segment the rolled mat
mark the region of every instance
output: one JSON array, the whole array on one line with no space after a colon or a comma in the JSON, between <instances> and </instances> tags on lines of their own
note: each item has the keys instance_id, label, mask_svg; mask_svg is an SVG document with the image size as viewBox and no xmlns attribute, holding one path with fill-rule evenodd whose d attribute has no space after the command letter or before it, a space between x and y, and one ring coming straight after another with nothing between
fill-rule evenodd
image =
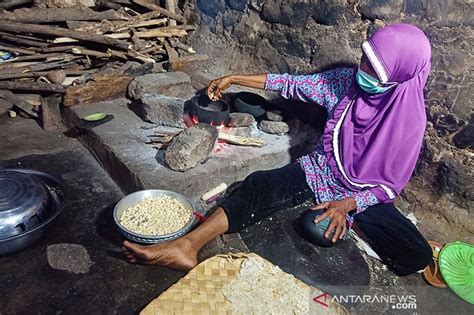
<instances>
[{"instance_id":1,"label":"rolled mat","mask_svg":"<svg viewBox=\"0 0 474 315\"><path fill-rule=\"evenodd\" d=\"M232 314L230 304L226 299L221 290L223 286L229 283L236 278L240 271L242 263L245 259L258 259L267 264L272 264L260 256L253 253L235 253L237 254L216 255L204 261L188 272L188 274L161 294L143 309L139 314L144 315L171 314ZM317 311L317 314L348 314L347 310L341 305L333 301L328 297L325 302L328 306L322 307L308 298L308 303L315 303L314 307L310 307L310 310ZM318 296L323 292L308 285L295 277L296 284L309 290L313 296Z\"/></svg>"}]
</instances>

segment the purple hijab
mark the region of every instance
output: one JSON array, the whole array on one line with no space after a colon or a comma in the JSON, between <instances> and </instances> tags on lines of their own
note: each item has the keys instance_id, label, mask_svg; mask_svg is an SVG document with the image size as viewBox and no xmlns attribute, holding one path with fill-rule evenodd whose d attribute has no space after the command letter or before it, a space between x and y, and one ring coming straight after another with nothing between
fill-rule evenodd
<instances>
[{"instance_id":1,"label":"purple hijab","mask_svg":"<svg viewBox=\"0 0 474 315\"><path fill-rule=\"evenodd\" d=\"M362 48L378 76L381 82L398 82L396 86L381 94L369 94L360 89L355 81L348 94L336 108L331 119L327 123L323 138L323 144L330 166L336 177L348 187L357 190L369 188L376 195L380 202L390 202L399 194L412 175L421 147L426 124L426 116L423 91L430 69L431 50L429 41L423 32L415 26L407 24L396 24L385 27L373 34L368 41L362 44Z\"/></svg>"}]
</instances>

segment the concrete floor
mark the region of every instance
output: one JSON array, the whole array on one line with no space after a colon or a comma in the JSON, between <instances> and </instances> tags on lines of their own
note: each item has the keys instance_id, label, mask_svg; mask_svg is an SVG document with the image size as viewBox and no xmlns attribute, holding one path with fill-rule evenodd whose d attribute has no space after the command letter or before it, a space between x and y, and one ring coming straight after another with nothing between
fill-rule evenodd
<instances>
[{"instance_id":1,"label":"concrete floor","mask_svg":"<svg viewBox=\"0 0 474 315\"><path fill-rule=\"evenodd\" d=\"M70 188L70 198L64 211L54 223L41 241L22 251L0 258L2 269L2 281L0 287L0 314L31 313L76 313L80 312L101 313L136 313L160 293L182 277L183 273L160 267L127 264L120 252L121 236L116 232L111 215L113 206L124 195L104 169L76 139L66 137L61 133L45 133L34 121L21 118L11 119L4 116L0 118L0 167L29 167L49 172L63 179ZM455 296L451 291L437 289L427 286L419 275L400 278L385 270L382 264L361 254L350 242L336 249L324 250L305 243L295 235L290 223L306 206L297 208L283 211L242 233L245 245L238 235L229 235L218 239L207 246L201 254L201 259L226 251L246 251L248 247L294 275L333 294L350 295L360 294L371 295L391 294L401 296L412 294L416 296L416 309L396 310L388 303L356 303L343 302L347 309L356 314L380 313L427 314L471 314L473 307ZM69 257L76 258L64 268L71 270L81 270L81 274L53 268ZM65 257L49 255L58 243L63 245ZM82 250L77 251L75 245L80 245Z\"/></svg>"}]
</instances>

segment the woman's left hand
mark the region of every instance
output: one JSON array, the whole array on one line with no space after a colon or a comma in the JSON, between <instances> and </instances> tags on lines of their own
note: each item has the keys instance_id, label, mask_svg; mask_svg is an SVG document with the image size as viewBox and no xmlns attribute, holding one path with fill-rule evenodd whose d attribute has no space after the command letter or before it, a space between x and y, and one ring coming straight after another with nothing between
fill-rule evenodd
<instances>
[{"instance_id":1,"label":"woman's left hand","mask_svg":"<svg viewBox=\"0 0 474 315\"><path fill-rule=\"evenodd\" d=\"M347 230L346 215L347 213L356 208L356 203L354 198L350 197L345 199L336 201L328 202L324 202L320 204L312 206L310 209L313 210L327 209L324 213L320 215L315 218L315 223L321 222L324 219L329 217L331 221L325 233L324 237L327 238L335 231L331 242L335 243L338 239L342 239L345 235Z\"/></svg>"}]
</instances>

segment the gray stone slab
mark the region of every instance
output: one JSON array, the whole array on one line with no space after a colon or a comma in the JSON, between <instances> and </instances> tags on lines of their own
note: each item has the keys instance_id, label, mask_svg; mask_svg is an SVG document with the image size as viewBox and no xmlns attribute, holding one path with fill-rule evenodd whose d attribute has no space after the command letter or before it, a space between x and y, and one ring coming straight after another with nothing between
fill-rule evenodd
<instances>
[{"instance_id":1,"label":"gray stone slab","mask_svg":"<svg viewBox=\"0 0 474 315\"><path fill-rule=\"evenodd\" d=\"M263 148L246 147L223 144L219 150L214 150L207 161L186 172L174 172L163 165L163 150L158 151L145 143L147 136L153 132L142 128L151 125L144 122L129 109L129 99L117 99L117 100L98 103L93 105L72 107L67 109L65 113L66 120L71 126L78 122L78 118L96 112L106 112L114 115L114 119L104 124L82 133L82 139L125 192L129 193L141 189L151 188L172 190L183 194L191 198L199 196L223 182L230 184L243 179L253 171L276 168L285 165L298 155L293 152L296 147L306 145L304 136L298 133L298 127L293 136L287 135L282 136L270 135L255 129L251 136L259 137L267 143Z\"/></svg>"},{"instance_id":2,"label":"gray stone slab","mask_svg":"<svg viewBox=\"0 0 474 315\"><path fill-rule=\"evenodd\" d=\"M135 100L141 99L146 93L163 94L168 96L181 97L185 97L193 94L194 90L190 83L190 78L185 72L169 72L165 73L153 73L137 77L129 84L128 91L128 96Z\"/></svg>"}]
</instances>

